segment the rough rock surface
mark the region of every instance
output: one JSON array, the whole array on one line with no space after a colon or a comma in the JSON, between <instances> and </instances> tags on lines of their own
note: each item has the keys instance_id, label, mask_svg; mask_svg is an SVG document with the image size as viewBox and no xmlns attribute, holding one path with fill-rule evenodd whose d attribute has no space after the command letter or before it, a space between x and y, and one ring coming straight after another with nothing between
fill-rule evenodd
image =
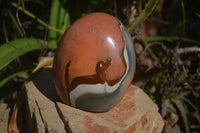
<instances>
[{"instance_id":1,"label":"rough rock surface","mask_svg":"<svg viewBox=\"0 0 200 133\"><path fill-rule=\"evenodd\" d=\"M8 131L8 123L9 117L10 109L7 104L3 103L0 103L0 133L7 133Z\"/></svg>"},{"instance_id":2,"label":"rough rock surface","mask_svg":"<svg viewBox=\"0 0 200 133\"><path fill-rule=\"evenodd\" d=\"M28 132L37 132L41 133L46 132L53 132L62 133L66 132L81 133L124 133L159 133L162 131L164 124L163 120L158 112L158 108L144 92L139 88L133 85L131 86L126 94L120 102L113 108L109 111L104 113L94 113L82 111L68 106L59 101L59 100L54 87L51 72L45 69L32 81L26 83L24 91L26 95L21 99L28 100L24 106L26 106L26 115L27 113L26 120L28 124Z\"/></svg>"}]
</instances>

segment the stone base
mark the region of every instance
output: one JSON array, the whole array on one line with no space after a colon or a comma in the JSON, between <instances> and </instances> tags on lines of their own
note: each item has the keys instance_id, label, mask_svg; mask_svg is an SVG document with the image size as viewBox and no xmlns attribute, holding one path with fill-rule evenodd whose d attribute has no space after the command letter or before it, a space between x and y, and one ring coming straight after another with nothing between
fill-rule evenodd
<instances>
[{"instance_id":1,"label":"stone base","mask_svg":"<svg viewBox=\"0 0 200 133\"><path fill-rule=\"evenodd\" d=\"M8 105L4 103L0 103L0 133L7 133L8 131L8 125L9 117L10 109Z\"/></svg>"},{"instance_id":2,"label":"stone base","mask_svg":"<svg viewBox=\"0 0 200 133\"><path fill-rule=\"evenodd\" d=\"M18 112L18 121L24 121L24 125L18 124L19 130L23 131L32 132L37 132L41 133L46 132L53 132L62 133L66 132L81 133L131 133L159 133L163 130L164 123L162 118L158 112L158 108L144 92L139 88L133 85L131 85L127 92L121 101L113 108L109 111L104 113L93 113L84 111L68 106L64 104L59 100L55 89L53 84L51 71L43 69L41 73L32 81L26 83L22 93L20 99L18 103L18 108L20 108ZM19 114L23 112L24 116Z\"/></svg>"}]
</instances>

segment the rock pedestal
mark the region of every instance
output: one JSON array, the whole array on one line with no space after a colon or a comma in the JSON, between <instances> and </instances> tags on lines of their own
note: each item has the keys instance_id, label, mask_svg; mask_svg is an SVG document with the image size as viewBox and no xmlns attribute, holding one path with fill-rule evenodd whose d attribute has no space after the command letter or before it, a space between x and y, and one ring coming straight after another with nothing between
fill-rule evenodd
<instances>
[{"instance_id":1,"label":"rock pedestal","mask_svg":"<svg viewBox=\"0 0 200 133\"><path fill-rule=\"evenodd\" d=\"M7 133L8 131L7 132L8 128L8 122L10 109L7 104L3 103L0 103L0 133Z\"/></svg>"},{"instance_id":2,"label":"rock pedestal","mask_svg":"<svg viewBox=\"0 0 200 133\"><path fill-rule=\"evenodd\" d=\"M20 130L31 132L37 132L41 133L50 132L62 133L66 132L79 133L134 133L159 133L163 130L164 123L162 118L158 112L158 108L144 92L139 88L133 85L131 85L126 94L120 102L113 108L110 111L102 113L93 113L80 110L66 105L61 102L58 98L52 79L52 75L49 70L43 69L41 73L33 80L25 84L25 88L24 88L18 103L19 112L18 110L18 121L22 121L28 124L22 125L18 124Z\"/></svg>"}]
</instances>

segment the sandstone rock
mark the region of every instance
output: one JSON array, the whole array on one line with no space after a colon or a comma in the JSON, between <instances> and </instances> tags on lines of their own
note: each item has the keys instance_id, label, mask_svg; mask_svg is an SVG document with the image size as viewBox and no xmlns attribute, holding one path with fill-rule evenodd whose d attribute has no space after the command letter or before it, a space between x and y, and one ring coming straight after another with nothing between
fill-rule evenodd
<instances>
[{"instance_id":1,"label":"sandstone rock","mask_svg":"<svg viewBox=\"0 0 200 133\"><path fill-rule=\"evenodd\" d=\"M113 108L109 111L104 113L92 113L86 112L66 106L61 103L57 103L58 107L59 110L62 117L66 121L68 121L69 128L75 133L100 133L104 132L109 133L113 132L115 133L119 132L120 133L134 133L132 132L141 133L159 133L162 131L163 125L163 121L160 115L159 115L157 106L153 103L143 91L137 87L132 85L122 100Z\"/></svg>"},{"instance_id":2,"label":"sandstone rock","mask_svg":"<svg viewBox=\"0 0 200 133\"><path fill-rule=\"evenodd\" d=\"M44 72L40 73L38 77L33 80L33 82L30 82L25 85L25 89L27 96L27 100L28 104L27 105L30 111L30 115L34 123L30 123L33 125L36 125L36 128L34 130L36 130L36 132L42 133L49 132L49 133L53 132L58 133L62 133L66 132L64 123L62 121L58 113L54 102L52 101L56 101L58 99L57 96L52 79L47 77L51 77L51 74L47 71L42 71ZM33 131L33 128L28 131ZM48 80L51 79L50 81Z\"/></svg>"},{"instance_id":3,"label":"sandstone rock","mask_svg":"<svg viewBox=\"0 0 200 133\"><path fill-rule=\"evenodd\" d=\"M140 133L159 133L162 131L164 124L163 120L158 112L158 108L144 92L139 88L133 85L131 86L126 94L120 102L113 108L109 111L104 113L94 113L88 112L73 108L64 104L59 100L53 84L51 72L45 69L43 69L41 73L32 81L28 82L25 86L24 93L27 94L22 97L23 101L27 101L25 105L22 105L27 107L26 112L26 120L29 124L28 125L28 132L37 132L41 133L46 132L58 132L62 133L66 132L81 133L103 133L101 132L110 133L124 133L133 133L131 132Z\"/></svg>"},{"instance_id":4,"label":"sandstone rock","mask_svg":"<svg viewBox=\"0 0 200 133\"><path fill-rule=\"evenodd\" d=\"M0 103L0 133L7 133L8 131L8 125L9 117L10 109L7 104L3 103Z\"/></svg>"}]
</instances>

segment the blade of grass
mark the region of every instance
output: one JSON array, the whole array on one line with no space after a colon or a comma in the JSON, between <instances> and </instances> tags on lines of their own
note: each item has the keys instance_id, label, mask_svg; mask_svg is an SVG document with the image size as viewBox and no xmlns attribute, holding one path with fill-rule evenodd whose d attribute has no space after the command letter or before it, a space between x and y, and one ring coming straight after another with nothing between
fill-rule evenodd
<instances>
[{"instance_id":1,"label":"blade of grass","mask_svg":"<svg viewBox=\"0 0 200 133\"><path fill-rule=\"evenodd\" d=\"M63 2L57 0L53 0L52 2L50 18L50 25L57 28L58 29L63 30L61 31L65 31L70 25L70 16L68 11L64 8L64 4L66 1L67 0L61 1ZM50 38L50 42L57 44L59 41L62 35L61 33L56 32L52 30L50 30L49 34Z\"/></svg>"},{"instance_id":2,"label":"blade of grass","mask_svg":"<svg viewBox=\"0 0 200 133\"><path fill-rule=\"evenodd\" d=\"M188 42L200 45L200 42L198 41L193 40L188 38L184 38L169 36L150 36L142 38L147 42L162 41L177 41L182 40L180 41Z\"/></svg>"},{"instance_id":3,"label":"blade of grass","mask_svg":"<svg viewBox=\"0 0 200 133\"><path fill-rule=\"evenodd\" d=\"M58 28L58 23L59 11L61 4L60 6L60 1L58 0L52 0L51 10L50 19L50 25L56 28ZM57 39L57 32L56 32L52 30L49 31L50 42L57 44L56 37Z\"/></svg>"},{"instance_id":4,"label":"blade of grass","mask_svg":"<svg viewBox=\"0 0 200 133\"><path fill-rule=\"evenodd\" d=\"M63 6L62 6L60 10L60 13L58 21L60 21L58 23L58 27L56 28L62 29L60 30L66 31L66 30L70 25L70 17L69 13L65 10ZM57 45L62 36L62 34L58 34L57 32Z\"/></svg>"},{"instance_id":5,"label":"blade of grass","mask_svg":"<svg viewBox=\"0 0 200 133\"><path fill-rule=\"evenodd\" d=\"M34 68L34 66L27 66L23 67L20 67L14 68L10 70L8 70L0 75L0 88L10 80L15 77L24 72L28 72L33 70Z\"/></svg>"},{"instance_id":6,"label":"blade of grass","mask_svg":"<svg viewBox=\"0 0 200 133\"><path fill-rule=\"evenodd\" d=\"M42 45L43 45L44 41L40 39L26 38L28 39L20 39L12 41L5 43L4 44L0 46L0 70L2 69L15 59L20 56L26 53L34 50L38 50L41 49ZM54 44L45 44L44 48L45 47L49 47L47 48L54 50L56 49L56 45Z\"/></svg>"},{"instance_id":7,"label":"blade of grass","mask_svg":"<svg viewBox=\"0 0 200 133\"><path fill-rule=\"evenodd\" d=\"M63 30L65 30L71 25L70 20L70 14L69 13L65 13L63 19L64 17L63 22L64 22L62 26L61 24L62 27L60 28Z\"/></svg>"},{"instance_id":8,"label":"blade of grass","mask_svg":"<svg viewBox=\"0 0 200 133\"><path fill-rule=\"evenodd\" d=\"M182 29L184 33L185 30L185 25L186 21L185 8L183 0L180 0L182 9L182 18L183 16L182 21Z\"/></svg>"},{"instance_id":9,"label":"blade of grass","mask_svg":"<svg viewBox=\"0 0 200 133\"><path fill-rule=\"evenodd\" d=\"M62 5L61 9L61 13L60 17L59 26L60 29L65 31L70 25L70 16L69 12L66 11Z\"/></svg>"}]
</instances>

